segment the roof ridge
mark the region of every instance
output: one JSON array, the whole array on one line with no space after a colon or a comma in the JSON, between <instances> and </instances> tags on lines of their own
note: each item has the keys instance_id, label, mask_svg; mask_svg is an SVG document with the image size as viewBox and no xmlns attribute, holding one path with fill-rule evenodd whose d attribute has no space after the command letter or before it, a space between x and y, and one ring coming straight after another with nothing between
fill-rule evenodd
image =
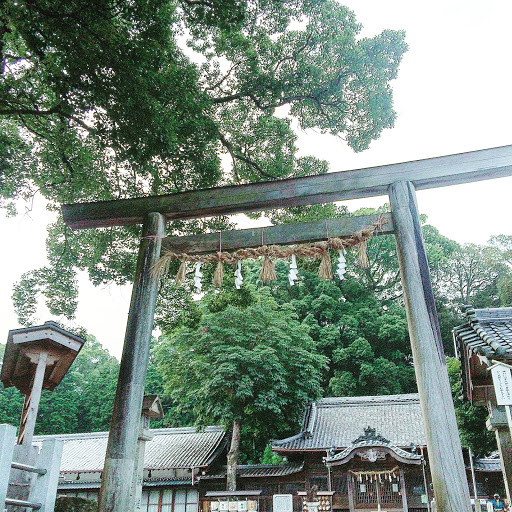
<instances>
[{"instance_id":1,"label":"roof ridge","mask_svg":"<svg viewBox=\"0 0 512 512\"><path fill-rule=\"evenodd\" d=\"M315 402L317 407L322 407L328 405L345 404L358 404L362 403L371 404L372 402L377 405L379 404L392 402L401 403L415 402L419 400L419 393L410 393L408 394L380 395L349 397L325 397Z\"/></svg>"},{"instance_id":2,"label":"roof ridge","mask_svg":"<svg viewBox=\"0 0 512 512\"><path fill-rule=\"evenodd\" d=\"M261 468L273 468L287 466L287 467L296 466L300 466L304 464L301 462L294 461L292 462L287 462L276 464L239 464L238 463L237 468L242 469L247 469L252 468L256 469ZM221 468L227 468L227 465L222 465Z\"/></svg>"},{"instance_id":3,"label":"roof ridge","mask_svg":"<svg viewBox=\"0 0 512 512\"><path fill-rule=\"evenodd\" d=\"M151 433L157 436L167 434L189 434L213 432L221 432L225 430L222 426L209 426L205 427L171 427L155 429L150 429ZM98 439L108 437L109 433L108 431L104 431L100 432L71 433L63 434L46 434L34 436L34 441L41 441L47 439Z\"/></svg>"}]
</instances>

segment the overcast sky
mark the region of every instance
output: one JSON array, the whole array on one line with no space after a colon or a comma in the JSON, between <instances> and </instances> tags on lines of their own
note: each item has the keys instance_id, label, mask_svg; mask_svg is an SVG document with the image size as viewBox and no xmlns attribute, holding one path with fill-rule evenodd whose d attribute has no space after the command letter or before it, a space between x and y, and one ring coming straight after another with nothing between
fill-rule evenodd
<instances>
[{"instance_id":1,"label":"overcast sky","mask_svg":"<svg viewBox=\"0 0 512 512\"><path fill-rule=\"evenodd\" d=\"M387 28L405 30L409 49L404 58L397 80L393 82L397 121L394 129L388 130L366 152L355 154L335 138L310 131L299 133L299 146L302 154L312 154L328 160L333 171L339 171L419 159L512 144L511 124L512 120L512 71L510 67L512 2L505 0L432 0L428 2L405 0L348 0L343 3L352 9L364 27L363 35L371 36ZM461 242L485 243L492 234L512 234L512 177L483 182L418 192L419 209L444 235ZM0 231L3 241L2 262L0 274L0 342L6 339L8 330L19 327L10 301L12 286L22 273L45 264L45 226L52 218L45 210L41 198L36 198L33 210L14 219L0 218ZM82 325L116 356L120 358L131 291L131 287L110 286L94 288L83 275L80 281L80 302L75 323ZM387 201L385 197L346 202L351 211L363 206L378 206ZM41 322L52 318L43 308L39 316Z\"/></svg>"}]
</instances>

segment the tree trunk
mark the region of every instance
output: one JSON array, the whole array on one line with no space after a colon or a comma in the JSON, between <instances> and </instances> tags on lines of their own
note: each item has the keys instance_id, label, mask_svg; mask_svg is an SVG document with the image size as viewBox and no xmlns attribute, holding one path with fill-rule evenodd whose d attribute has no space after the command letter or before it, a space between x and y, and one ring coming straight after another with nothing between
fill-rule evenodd
<instances>
[{"instance_id":1,"label":"tree trunk","mask_svg":"<svg viewBox=\"0 0 512 512\"><path fill-rule=\"evenodd\" d=\"M231 442L230 449L227 456L227 491L236 491L236 487L237 483L236 481L238 460L239 456L240 442L240 431L241 427L240 420L234 419L233 424Z\"/></svg>"}]
</instances>

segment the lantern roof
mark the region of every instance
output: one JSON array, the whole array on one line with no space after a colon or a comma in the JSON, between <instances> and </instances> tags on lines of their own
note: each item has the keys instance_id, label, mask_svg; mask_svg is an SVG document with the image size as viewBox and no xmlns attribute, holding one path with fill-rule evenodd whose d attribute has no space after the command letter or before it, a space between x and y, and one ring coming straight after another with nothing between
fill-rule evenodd
<instances>
[{"instance_id":1,"label":"lantern roof","mask_svg":"<svg viewBox=\"0 0 512 512\"><path fill-rule=\"evenodd\" d=\"M149 395L145 395L143 399L142 414L146 415L150 418L155 419L162 419L164 416L162 405L159 396L160 395L153 394Z\"/></svg>"},{"instance_id":2,"label":"lantern roof","mask_svg":"<svg viewBox=\"0 0 512 512\"><path fill-rule=\"evenodd\" d=\"M12 330L9 331L0 377L0 380L5 388L13 386L25 394L29 391L40 354L46 351L47 355L47 363L43 385L43 389L53 390L61 381L85 342L84 339L71 333L52 321L48 321L42 325Z\"/></svg>"}]
</instances>

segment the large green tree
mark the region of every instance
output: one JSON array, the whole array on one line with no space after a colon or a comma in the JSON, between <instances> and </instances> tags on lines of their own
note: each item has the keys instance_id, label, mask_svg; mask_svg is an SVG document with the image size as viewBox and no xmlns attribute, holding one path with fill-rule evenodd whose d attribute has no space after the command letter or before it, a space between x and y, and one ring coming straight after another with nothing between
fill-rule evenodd
<instances>
[{"instance_id":1,"label":"large green tree","mask_svg":"<svg viewBox=\"0 0 512 512\"><path fill-rule=\"evenodd\" d=\"M394 122L391 85L406 47L403 32L387 30L373 37L360 37L361 28L352 12L333 0L150 0L143 2L99 0L7 0L0 5L0 198L6 201L41 193L55 209L65 202L113 199L181 191L221 184L265 180L327 172L327 163L311 157L298 157L291 121L294 117L302 129L313 128L342 137L356 152L364 149ZM124 282L132 278L138 228L118 228L70 233L60 221L50 228L48 243L49 267L25 275L16 292L17 298L33 304L35 291L48 296L50 311L72 317L76 306L75 268L87 269L94 284L107 281ZM172 224L175 232L193 232L226 225L223 220Z\"/></svg>"},{"instance_id":2,"label":"large green tree","mask_svg":"<svg viewBox=\"0 0 512 512\"><path fill-rule=\"evenodd\" d=\"M502 235L504 234L491 237L489 241L490 245L498 250L500 254L507 271L500 276L497 283L497 287L500 300L502 306L512 306L512 235Z\"/></svg>"},{"instance_id":3,"label":"large green tree","mask_svg":"<svg viewBox=\"0 0 512 512\"><path fill-rule=\"evenodd\" d=\"M502 255L498 249L489 245L463 244L456 249L444 269L443 284L440 291L444 293L454 304L459 305L471 304L476 307L493 307L501 305L498 289L498 284L510 271Z\"/></svg>"},{"instance_id":4,"label":"large green tree","mask_svg":"<svg viewBox=\"0 0 512 512\"><path fill-rule=\"evenodd\" d=\"M279 306L265 288L256 293L246 288L240 297L228 292L213 294L202 304L202 314L194 326L178 328L157 347L157 358L167 393L185 410L192 410L199 425L222 424L232 431L231 444L228 456L228 490L236 490L236 467L238 462L242 430L246 436L256 435L263 448L270 437L292 431L296 428L303 409L307 402L320 396L322 373L326 366L326 359L315 350L315 344L303 326L299 323L290 307Z\"/></svg>"}]
</instances>

